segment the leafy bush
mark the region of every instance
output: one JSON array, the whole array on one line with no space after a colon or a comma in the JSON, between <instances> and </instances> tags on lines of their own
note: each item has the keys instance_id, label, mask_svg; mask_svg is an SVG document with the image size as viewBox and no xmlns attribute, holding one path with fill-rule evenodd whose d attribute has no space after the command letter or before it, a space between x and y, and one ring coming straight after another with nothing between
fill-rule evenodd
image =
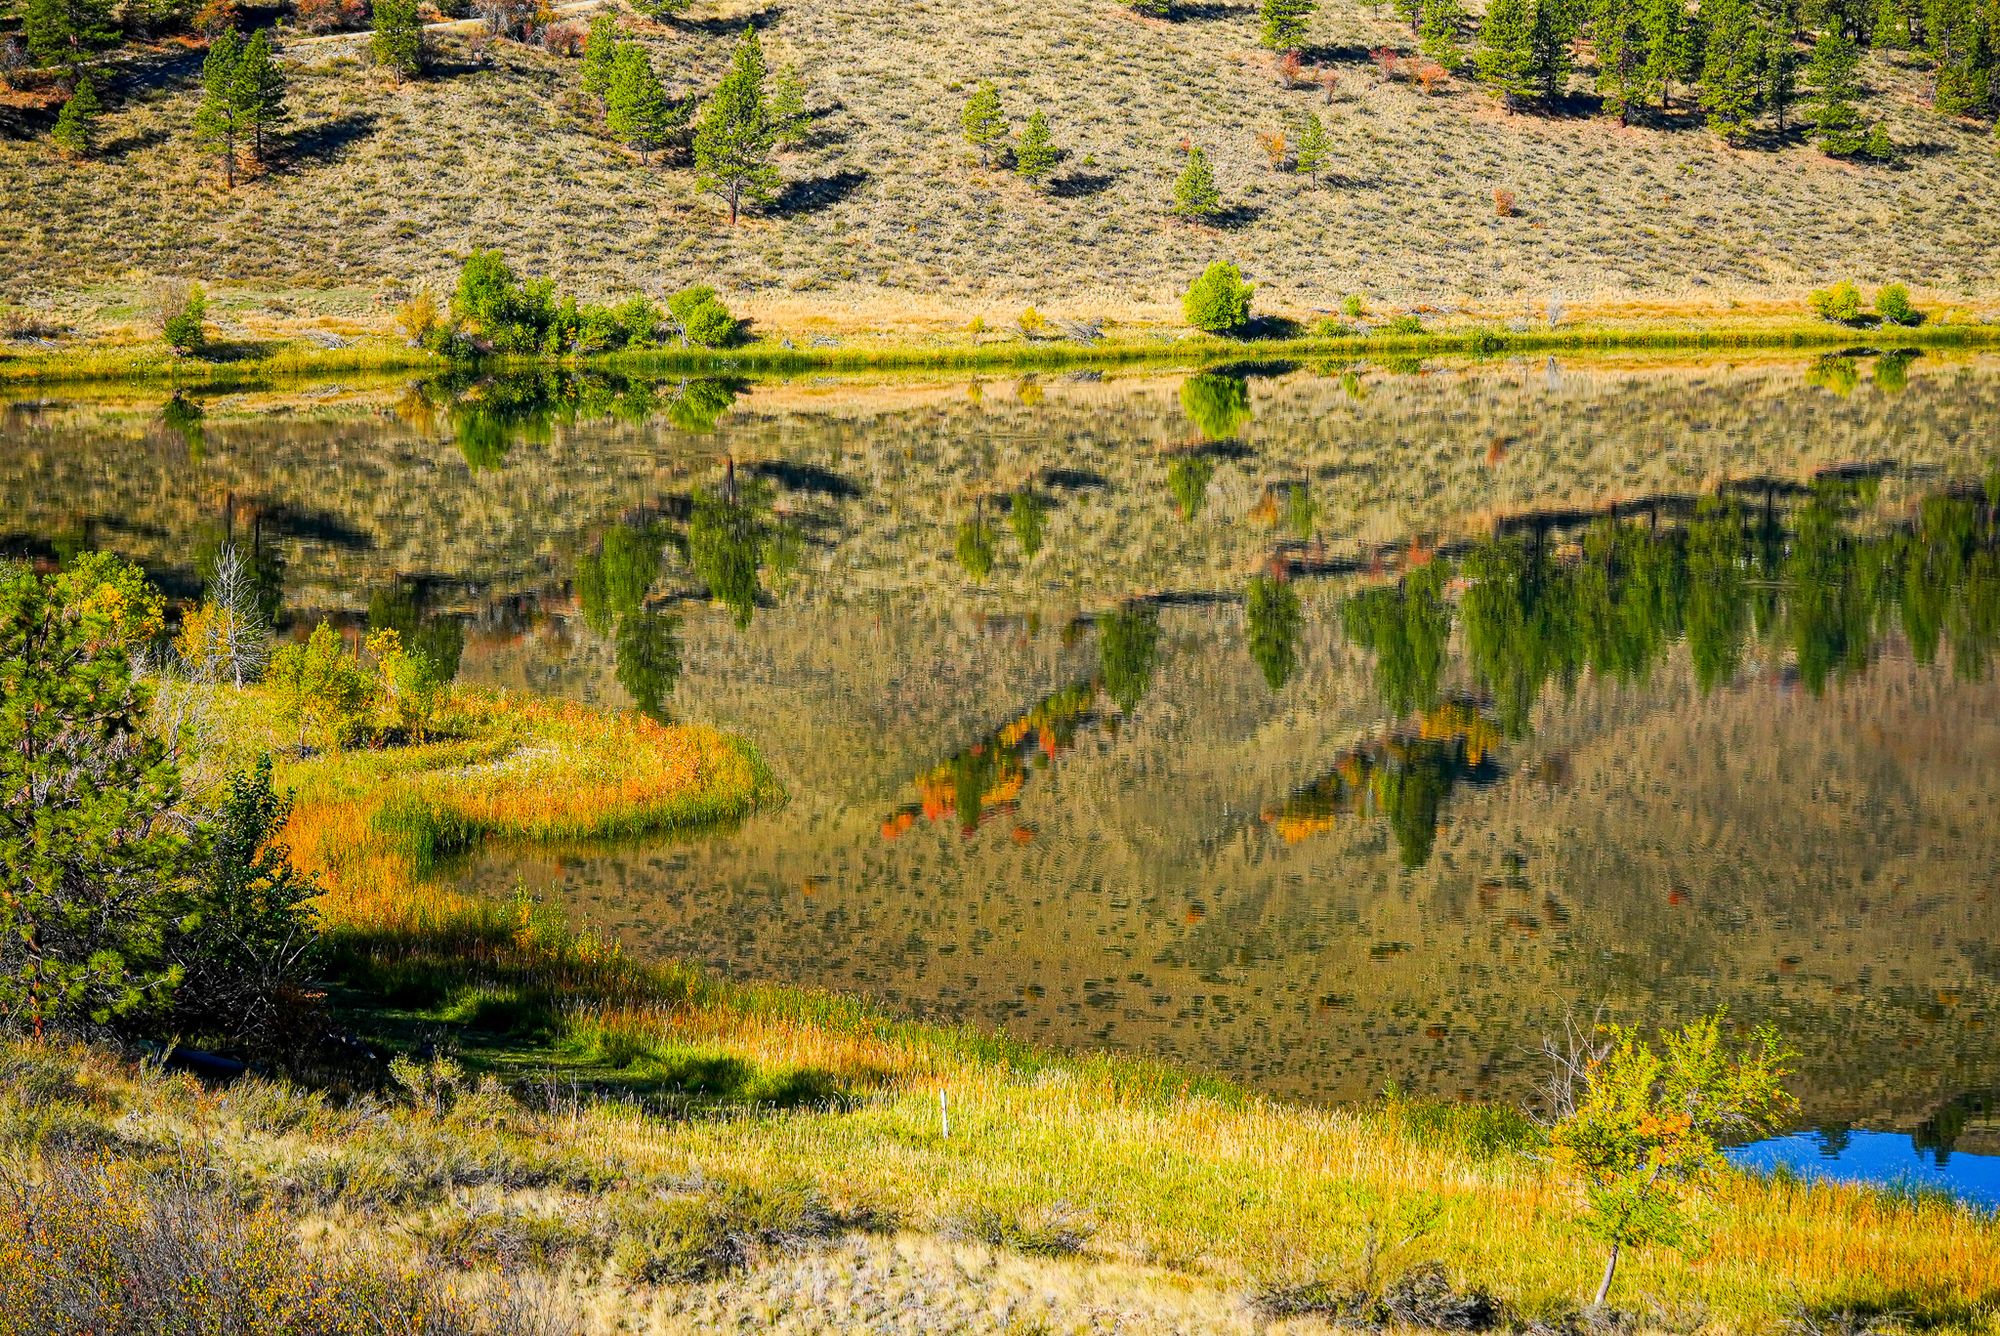
<instances>
[{"instance_id":1,"label":"leafy bush","mask_svg":"<svg viewBox=\"0 0 2000 1336\"><path fill-rule=\"evenodd\" d=\"M1249 322L1253 286L1243 281L1240 270L1232 263L1219 261L1211 264L1203 274L1193 282L1184 297L1184 313L1189 323L1197 329L1214 334L1230 334L1242 330Z\"/></svg>"},{"instance_id":2,"label":"leafy bush","mask_svg":"<svg viewBox=\"0 0 2000 1336\"><path fill-rule=\"evenodd\" d=\"M162 334L169 346L177 353L184 356L191 355L198 351L205 341L206 299L200 284L170 282L162 285L155 295L157 317Z\"/></svg>"},{"instance_id":3,"label":"leafy bush","mask_svg":"<svg viewBox=\"0 0 2000 1336\"><path fill-rule=\"evenodd\" d=\"M1812 291L1808 298L1811 309L1822 318L1836 323L1854 324L1861 318L1863 302L1859 289L1852 281L1843 280L1827 288Z\"/></svg>"},{"instance_id":4,"label":"leafy bush","mask_svg":"<svg viewBox=\"0 0 2000 1336\"><path fill-rule=\"evenodd\" d=\"M740 333L740 323L722 303L713 288L705 285L695 285L681 289L669 298L667 306L667 322L677 333L683 347L720 348L733 343Z\"/></svg>"},{"instance_id":5,"label":"leafy bush","mask_svg":"<svg viewBox=\"0 0 2000 1336\"><path fill-rule=\"evenodd\" d=\"M1399 336L1417 336L1426 333L1425 328L1420 317L1412 313L1407 313L1397 316L1388 321L1385 326L1386 333Z\"/></svg>"},{"instance_id":6,"label":"leafy bush","mask_svg":"<svg viewBox=\"0 0 2000 1336\"><path fill-rule=\"evenodd\" d=\"M266 678L277 694L280 717L298 726L300 745L337 749L355 740L366 727L371 683L356 657L347 653L339 635L327 621L322 620L305 643L291 642L279 647L272 655Z\"/></svg>"},{"instance_id":7,"label":"leafy bush","mask_svg":"<svg viewBox=\"0 0 2000 1336\"><path fill-rule=\"evenodd\" d=\"M1902 326L1915 326L1922 322L1923 316L1913 305L1907 288L1901 284L1889 284L1879 290L1874 303L1876 312L1884 322Z\"/></svg>"}]
</instances>

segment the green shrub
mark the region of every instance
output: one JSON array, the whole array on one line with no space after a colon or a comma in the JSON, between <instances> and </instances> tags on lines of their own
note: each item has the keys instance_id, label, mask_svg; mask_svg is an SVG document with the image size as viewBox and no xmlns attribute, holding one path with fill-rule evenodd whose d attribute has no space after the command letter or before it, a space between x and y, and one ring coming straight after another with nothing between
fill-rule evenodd
<instances>
[{"instance_id":1,"label":"green shrub","mask_svg":"<svg viewBox=\"0 0 2000 1336\"><path fill-rule=\"evenodd\" d=\"M1901 326L1914 326L1922 322L1922 314L1913 306L1907 288L1901 284L1889 284L1879 290L1874 302L1876 312L1884 322Z\"/></svg>"},{"instance_id":2,"label":"green shrub","mask_svg":"<svg viewBox=\"0 0 2000 1336\"><path fill-rule=\"evenodd\" d=\"M1809 303L1813 311L1822 318L1836 323L1853 324L1860 319L1862 312L1862 299L1859 289L1852 281L1843 280L1827 288L1815 290L1809 294Z\"/></svg>"},{"instance_id":3,"label":"green shrub","mask_svg":"<svg viewBox=\"0 0 2000 1336\"><path fill-rule=\"evenodd\" d=\"M1214 334L1230 334L1242 330L1249 322L1253 286L1243 281L1240 270L1232 263L1219 261L1210 265L1204 273L1192 283L1184 298L1184 312L1189 324L1202 331Z\"/></svg>"},{"instance_id":4,"label":"green shrub","mask_svg":"<svg viewBox=\"0 0 2000 1336\"><path fill-rule=\"evenodd\" d=\"M1422 336L1426 331L1421 319L1414 314L1406 313L1395 317L1386 323L1385 329L1387 333L1399 336Z\"/></svg>"},{"instance_id":5,"label":"green shrub","mask_svg":"<svg viewBox=\"0 0 2000 1336\"><path fill-rule=\"evenodd\" d=\"M205 293L198 284L189 284L177 305L163 312L162 331L165 340L176 353L185 356L196 354L205 342L205 320L206 310Z\"/></svg>"},{"instance_id":6,"label":"green shrub","mask_svg":"<svg viewBox=\"0 0 2000 1336\"><path fill-rule=\"evenodd\" d=\"M683 347L721 348L733 343L740 334L740 323L719 299L714 289L705 285L694 285L682 289L671 296L667 304L667 322L677 333Z\"/></svg>"}]
</instances>

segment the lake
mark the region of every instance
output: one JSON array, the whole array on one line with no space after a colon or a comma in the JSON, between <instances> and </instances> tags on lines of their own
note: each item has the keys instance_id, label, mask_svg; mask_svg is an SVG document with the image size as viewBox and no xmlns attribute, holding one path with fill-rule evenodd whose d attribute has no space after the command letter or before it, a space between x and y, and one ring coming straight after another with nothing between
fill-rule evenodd
<instances>
[{"instance_id":1,"label":"lake","mask_svg":"<svg viewBox=\"0 0 2000 1336\"><path fill-rule=\"evenodd\" d=\"M548 692L722 724L753 738L792 794L788 806L700 840L483 854L448 875L499 894L524 885L644 953L693 958L729 975L864 992L907 1014L1000 1026L1030 1041L1152 1052L1306 1099L1362 1099L1390 1086L1435 1096L1523 1100L1541 1074L1540 1040L1572 1011L1658 1025L1725 1005L1737 1023L1775 1022L1799 1052L1797 1086L1819 1155L1885 1136L1979 1174L1999 1151L2000 697L1992 660L2000 634L2000 358L1843 355L1364 362L1004 378L738 380L556 374L285 386L218 394L41 388L0 406L0 547L46 561L87 546L124 552L184 599L224 541L243 549L287 627L397 625L472 683Z\"/></svg>"}]
</instances>

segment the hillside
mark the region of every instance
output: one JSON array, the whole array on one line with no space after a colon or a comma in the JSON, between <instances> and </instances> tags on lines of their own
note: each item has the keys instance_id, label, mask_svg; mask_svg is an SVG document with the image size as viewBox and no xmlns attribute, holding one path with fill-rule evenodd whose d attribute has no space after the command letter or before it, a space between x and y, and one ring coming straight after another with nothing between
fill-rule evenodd
<instances>
[{"instance_id":1,"label":"hillside","mask_svg":"<svg viewBox=\"0 0 2000 1336\"><path fill-rule=\"evenodd\" d=\"M367 35L285 40L293 117L275 168L229 191L191 140L201 53L175 41L117 56L98 157L72 163L49 150L50 109L17 92L0 113L0 190L32 205L0 219L0 298L36 309L49 324L93 329L137 321L147 275L170 272L230 283L217 312L224 334L289 328L325 316L342 328L386 327L384 293L414 282L442 288L470 248L498 245L520 266L590 296L713 281L771 332L938 329L1010 323L1028 303L1058 315L1173 322L1189 275L1217 257L1240 261L1269 308L1305 316L1361 294L1373 309L1433 308L1492 317L1540 317L1552 296L1572 315L1747 317L1796 308L1804 289L1838 277L1909 282L1925 300L1978 313L1992 304L2000 239L2000 166L1988 123L1938 115L1927 103L1929 72L1914 55L1869 53L1864 112L1908 151L1895 168L1831 160L1794 133L1733 149L1682 109L1624 128L1596 114L1582 73L1557 111L1509 113L1466 76L1428 93L1370 62L1371 48L1415 49L1410 29L1385 10L1334 0L1312 20L1307 71L1337 76L1332 105L1316 81L1282 87L1250 4L1187 5L1178 21L1143 20L1112 0L796 0L761 8L707 0L668 25L626 14L675 96L706 95L745 22L760 26L771 64L801 69L814 119L805 146L779 159L785 184L775 205L733 229L687 167L648 162L605 138L579 90L579 61L532 45L439 33L435 71L400 87L365 61ZM957 125L964 98L984 78L996 83L1016 129L1040 107L1068 155L1046 191L980 166ZM1257 137L1322 110L1332 135L1331 177L1321 190L1272 170ZM1195 226L1166 216L1185 141L1208 151L1228 210L1218 226ZM1497 217L1494 191L1512 192L1515 216Z\"/></svg>"}]
</instances>

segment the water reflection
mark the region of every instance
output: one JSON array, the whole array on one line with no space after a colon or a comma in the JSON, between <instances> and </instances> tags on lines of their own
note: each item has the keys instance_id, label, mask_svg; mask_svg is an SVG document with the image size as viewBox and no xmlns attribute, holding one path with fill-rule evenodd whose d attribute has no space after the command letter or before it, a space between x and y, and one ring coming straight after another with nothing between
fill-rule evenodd
<instances>
[{"instance_id":1,"label":"water reflection","mask_svg":"<svg viewBox=\"0 0 2000 1336\"><path fill-rule=\"evenodd\" d=\"M1988 671L1996 635L1991 423L2000 417L2000 364L1873 357L1840 396L1803 360L1714 365L1446 363L1036 380L1032 397L914 381L756 383L569 377L204 398L197 453L159 401L0 405L0 548L41 561L89 545L134 556L177 598L199 593L203 553L231 540L293 623L393 624L480 684L558 692L739 729L757 739L793 802L721 839L536 855L493 849L463 872L470 887L552 895L638 951L694 957L728 972L862 990L908 1011L1003 1025L1031 1039L1158 1051L1288 1093L1362 1098L1392 1078L1413 1091L1510 1097L1526 1086L1539 1033L1574 1002L1652 1023L1727 1003L1745 1021L1774 1020L1800 1047L1809 1115L1827 1125L1936 1131L1962 1159L1990 1122L1949 1092L2000 1086L2000 918L2000 686Z\"/></svg>"}]
</instances>

